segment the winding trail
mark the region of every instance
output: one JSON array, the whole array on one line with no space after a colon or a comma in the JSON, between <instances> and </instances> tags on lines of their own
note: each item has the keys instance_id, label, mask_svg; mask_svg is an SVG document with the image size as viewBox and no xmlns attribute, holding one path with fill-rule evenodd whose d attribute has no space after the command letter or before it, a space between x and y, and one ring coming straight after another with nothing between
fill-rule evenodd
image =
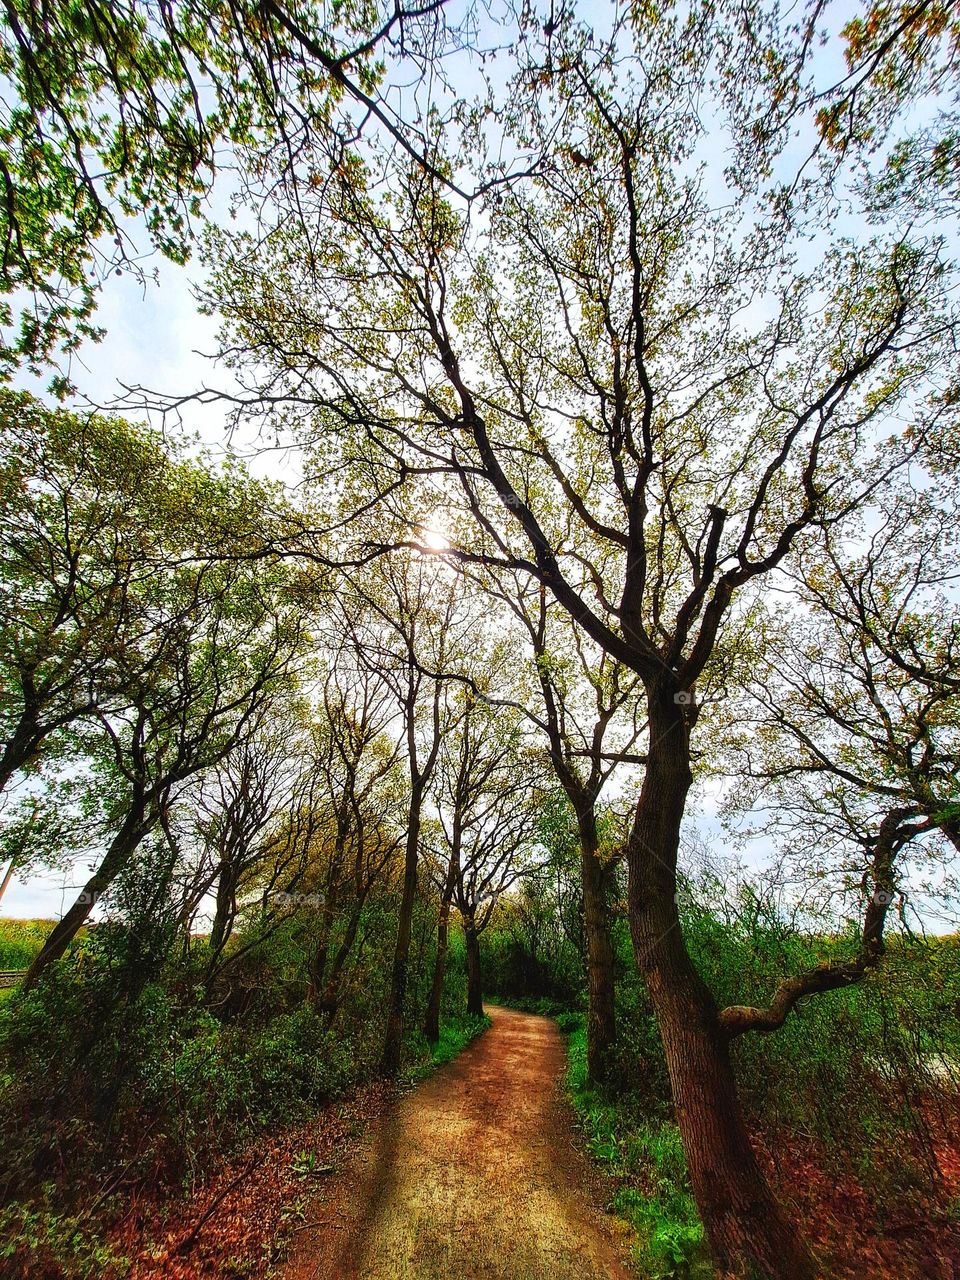
<instances>
[{"instance_id":1,"label":"winding trail","mask_svg":"<svg viewBox=\"0 0 960 1280\"><path fill-rule=\"evenodd\" d=\"M631 1280L623 1225L596 1208L596 1177L572 1142L570 1118L557 1085L566 1058L559 1033L551 1020L491 1006L492 1027L452 1061L403 1098L367 1134L342 1168L307 1207L308 1226L299 1231L283 1277L290 1280Z\"/></svg>"}]
</instances>

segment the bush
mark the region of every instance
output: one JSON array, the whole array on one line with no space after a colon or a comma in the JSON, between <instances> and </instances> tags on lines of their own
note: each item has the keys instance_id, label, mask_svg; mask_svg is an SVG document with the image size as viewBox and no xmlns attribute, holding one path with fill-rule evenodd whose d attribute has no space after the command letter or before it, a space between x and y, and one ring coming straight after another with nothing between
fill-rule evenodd
<instances>
[{"instance_id":1,"label":"bush","mask_svg":"<svg viewBox=\"0 0 960 1280\"><path fill-rule=\"evenodd\" d=\"M100 926L72 965L56 966L32 992L0 1007L0 1137L0 1191L26 1193L48 1177L54 1158L78 1185L134 1158L144 1177L176 1177L186 1166L201 1167L211 1154L226 1154L267 1124L296 1116L341 1093L371 1069L347 1026L330 1029L325 1018L305 1003L262 1024L222 1021L202 1004L202 991L173 968L160 979L140 983L124 977L126 941L120 932Z\"/></svg>"},{"instance_id":2,"label":"bush","mask_svg":"<svg viewBox=\"0 0 960 1280\"><path fill-rule=\"evenodd\" d=\"M468 1014L462 1011L441 1021L439 1040L433 1046L421 1037L421 1056L404 1073L403 1078L406 1083L413 1083L427 1076L436 1068L452 1060L475 1038L489 1028L491 1021L489 1017Z\"/></svg>"}]
</instances>

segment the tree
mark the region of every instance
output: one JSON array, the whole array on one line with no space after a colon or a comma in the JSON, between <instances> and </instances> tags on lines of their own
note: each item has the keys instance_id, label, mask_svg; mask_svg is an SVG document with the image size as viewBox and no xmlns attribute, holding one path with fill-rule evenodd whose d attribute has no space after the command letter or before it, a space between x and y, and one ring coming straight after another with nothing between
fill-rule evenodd
<instances>
[{"instance_id":1,"label":"tree","mask_svg":"<svg viewBox=\"0 0 960 1280\"><path fill-rule=\"evenodd\" d=\"M852 956L828 959L807 972L786 976L765 1008L731 1008L721 1015L735 1031L777 1029L801 998L858 982L883 959L885 922L894 903L904 912L922 867L944 861L943 844L953 855L960 847L960 776L958 618L947 587L954 571L949 532L956 518L952 493L916 493L908 487L874 511L870 535L861 527L824 529L819 543L804 549L793 576L795 605L768 620L765 641L750 669L744 697L733 705L733 768L742 781L730 803L732 811L759 804L768 808L769 830L778 835L801 880L828 891L831 911L857 919L858 944ZM866 550L851 553L855 533L866 540Z\"/></svg>"},{"instance_id":2,"label":"tree","mask_svg":"<svg viewBox=\"0 0 960 1280\"><path fill-rule=\"evenodd\" d=\"M129 271L143 279L143 230L152 249L181 264L190 254L195 224L205 216L204 202L227 156L260 193L294 178L297 164L308 167L315 182L344 165L344 141L371 119L412 154L419 154L423 131L396 115L378 88L384 78L383 52L414 59L423 51L439 54L442 0L412 6L347 3L330 12L309 3L225 3L220 0L193 0L173 6L109 0L39 6L30 0L6 0L0 32L0 68L6 83L0 105L0 244L0 293L29 295L17 328L0 346L0 367L8 372L24 359L34 368L100 334L92 323L97 291L109 275ZM15 315L7 302L0 321L9 330Z\"/></svg>"},{"instance_id":3,"label":"tree","mask_svg":"<svg viewBox=\"0 0 960 1280\"><path fill-rule=\"evenodd\" d=\"M490 922L500 900L521 876L536 869L531 858L542 796L538 765L518 734L516 723L476 702L469 691L464 694L465 706L454 731L447 734L447 753L439 800L441 825L449 851L448 869L444 884L461 917L464 933L467 969L467 1013L483 1014L480 936ZM438 1020L445 959L447 919L442 900L436 964L429 1017L435 1012Z\"/></svg>"},{"instance_id":4,"label":"tree","mask_svg":"<svg viewBox=\"0 0 960 1280\"><path fill-rule=\"evenodd\" d=\"M540 790L536 770L519 733L516 714L495 710L477 699L471 687L460 690L457 719L447 728L440 763L436 799L441 830L448 854L442 869L435 963L423 1034L433 1042L439 1039L440 1011L447 955L450 908L455 903L463 921L468 969L468 1013L482 1013L479 938L500 898L524 870L521 854L531 842Z\"/></svg>"},{"instance_id":5,"label":"tree","mask_svg":"<svg viewBox=\"0 0 960 1280\"><path fill-rule=\"evenodd\" d=\"M42 752L65 746L64 731L94 710L94 683L102 706L110 704L103 669L132 632L126 605L139 580L150 573L159 543L158 528L165 515L172 526L174 515L166 499L182 477L156 437L118 420L50 411L27 394L4 392L0 394L0 514L3 550L0 565L0 660L3 676L0 704L0 791L17 775L36 766Z\"/></svg>"},{"instance_id":6,"label":"tree","mask_svg":"<svg viewBox=\"0 0 960 1280\"><path fill-rule=\"evenodd\" d=\"M956 214L960 168L956 76L960 46L960 25L955 4L929 0L892 6L867 0L857 12L836 14L829 4L812 4L799 22L777 23L763 5L742 12L738 32L747 57L756 63L760 91L749 102L737 101L737 91L731 94L733 110L744 117L742 161L747 169L782 150L785 132L812 118L815 125L808 159L816 156L821 171L840 192L854 180L872 218L935 218ZM784 185L791 198L817 192L820 184L804 180L805 162ZM837 74L833 58L823 58L822 46L842 52L845 72Z\"/></svg>"},{"instance_id":7,"label":"tree","mask_svg":"<svg viewBox=\"0 0 960 1280\"><path fill-rule=\"evenodd\" d=\"M84 791L89 806L98 790L77 743L82 726L125 705L124 683L136 683L135 656L141 652L149 664L149 638L158 621L137 603L164 564L193 552L199 539L207 548L229 542L235 552L243 550L254 504L268 502L267 490L247 491L240 472L230 478L184 460L181 445L119 419L51 410L27 394L4 391L0 397L0 792L18 792L15 808L4 816L5 842L10 839L10 866L57 856L57 847L70 845L64 827L85 821L73 802Z\"/></svg>"},{"instance_id":8,"label":"tree","mask_svg":"<svg viewBox=\"0 0 960 1280\"><path fill-rule=\"evenodd\" d=\"M89 676L85 722L73 731L79 754L88 757L107 785L110 796L107 844L97 867L50 936L28 972L24 986L33 986L46 967L61 956L99 898L107 891L147 835L165 821L179 789L194 776L226 759L256 726L260 709L290 676L290 668L304 641L302 611L289 598L289 576L282 566L240 556L232 561L176 558L180 548L175 539L150 560L123 601L124 629L106 653L94 646L88 656L86 631L79 631L81 662L98 664ZM227 484L218 491L201 469L187 495L212 502L218 495L226 504L220 528L249 517L249 507L243 515L244 485ZM208 510L194 524L194 538L215 513ZM50 614L40 610L40 633L49 632Z\"/></svg>"},{"instance_id":9,"label":"tree","mask_svg":"<svg viewBox=\"0 0 960 1280\"><path fill-rule=\"evenodd\" d=\"M336 652L323 684L321 714L315 729L313 766L318 782L315 804L323 810L326 820L320 884L323 900L310 971L310 995L332 1022L338 1008L341 977L355 943L365 905L375 886L386 877L400 850L403 838L393 816L403 803L398 774L402 743L391 731L398 714L388 686L351 651L348 636ZM339 940L333 935L336 924L340 924Z\"/></svg>"},{"instance_id":10,"label":"tree","mask_svg":"<svg viewBox=\"0 0 960 1280\"><path fill-rule=\"evenodd\" d=\"M395 1075L400 1066L413 912L417 892L421 830L430 782L437 764L446 725L442 674L462 658L468 624L460 614L456 578L444 566L416 553L373 562L364 576L355 575L341 595L341 615L359 659L388 689L398 713L409 790L406 799L404 868L391 977L382 1066L386 1075Z\"/></svg>"},{"instance_id":11,"label":"tree","mask_svg":"<svg viewBox=\"0 0 960 1280\"><path fill-rule=\"evenodd\" d=\"M442 552L466 564L530 573L599 648L640 677L648 715L647 761L626 851L633 950L656 1011L697 1203L719 1268L804 1277L815 1273L808 1251L774 1198L752 1151L736 1093L728 1025L688 954L676 902L678 844L692 773L698 686L713 679L751 598L814 527L858 509L885 474L904 468L941 417L955 322L943 293L950 275L937 244L916 236L845 240L826 222L803 271L796 265L803 227L731 188L718 211L693 165L705 135L697 104L709 85L712 27L698 10L685 19L671 13L600 48L575 27L554 35L539 70L514 84L509 120L551 158L534 179L489 196L481 218L455 207L449 192L422 171L383 160L387 194L327 192L316 204L308 245L293 223L226 256L209 294L227 319L232 356L308 434L320 421L351 459L362 455L385 501L399 482L427 471L458 494L474 531ZM413 531L405 538L363 536L368 550L421 547ZM909 418L912 431L890 441L898 414ZM264 408L253 390L251 413Z\"/></svg>"},{"instance_id":12,"label":"tree","mask_svg":"<svg viewBox=\"0 0 960 1280\"><path fill-rule=\"evenodd\" d=\"M528 715L546 737L551 766L575 816L579 845L588 994L587 1059L589 1077L600 1084L610 1079L616 1035L614 961L609 902L617 859L601 849L598 802L617 765L629 760L642 764L644 758L631 751L644 728L636 722L639 699L636 676L577 631L566 614L549 606L546 588L516 575L496 577L487 590L505 602L526 632L534 656L535 684L541 698L534 714L529 697L524 700Z\"/></svg>"},{"instance_id":13,"label":"tree","mask_svg":"<svg viewBox=\"0 0 960 1280\"><path fill-rule=\"evenodd\" d=\"M195 785L181 797L176 809L186 811L187 839L198 851L184 908L188 919L209 892L214 895L214 911L210 927L207 981L211 979L234 929L244 892L249 892L251 883L261 881L265 870L275 859L277 840L287 844L285 824L278 833L278 824L287 817L304 792L304 761L298 750L304 747L303 727L297 724L295 710L276 697L263 703L249 733L214 767L195 776Z\"/></svg>"}]
</instances>

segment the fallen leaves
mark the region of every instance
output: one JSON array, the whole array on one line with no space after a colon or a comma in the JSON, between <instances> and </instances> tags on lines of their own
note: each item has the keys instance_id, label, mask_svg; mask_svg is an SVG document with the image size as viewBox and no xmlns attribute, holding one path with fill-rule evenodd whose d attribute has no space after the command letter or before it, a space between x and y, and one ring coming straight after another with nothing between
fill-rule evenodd
<instances>
[{"instance_id":1,"label":"fallen leaves","mask_svg":"<svg viewBox=\"0 0 960 1280\"><path fill-rule=\"evenodd\" d=\"M931 1203L929 1192L906 1198L893 1209L882 1210L853 1175L841 1173L814 1140L778 1132L775 1141L755 1134L755 1146L780 1195L799 1220L806 1237L836 1280L954 1280L960 1272L960 1224L950 1218L949 1205L960 1189L960 1103L955 1097L950 1105L953 1122L930 1127L935 1134L935 1157L944 1186L940 1204Z\"/></svg>"},{"instance_id":2,"label":"fallen leaves","mask_svg":"<svg viewBox=\"0 0 960 1280\"><path fill-rule=\"evenodd\" d=\"M190 1195L137 1202L112 1229L108 1239L113 1249L131 1259L129 1280L211 1280L228 1276L256 1280L281 1258L292 1237L303 1224L308 1198L318 1176L335 1169L345 1145L379 1114L397 1092L395 1087L383 1081L361 1088L344 1100L326 1107L308 1121L261 1137L236 1158L220 1166Z\"/></svg>"}]
</instances>

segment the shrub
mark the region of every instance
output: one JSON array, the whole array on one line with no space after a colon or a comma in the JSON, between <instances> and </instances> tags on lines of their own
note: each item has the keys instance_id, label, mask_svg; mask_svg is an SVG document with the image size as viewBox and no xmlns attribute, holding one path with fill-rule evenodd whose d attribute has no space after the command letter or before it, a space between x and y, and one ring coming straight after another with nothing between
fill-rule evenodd
<instances>
[{"instance_id":1,"label":"shrub","mask_svg":"<svg viewBox=\"0 0 960 1280\"><path fill-rule=\"evenodd\" d=\"M559 1013L556 1017L557 1026L561 1033L568 1035L578 1031L584 1027L584 1015L580 1013L572 1011L564 1011Z\"/></svg>"}]
</instances>

